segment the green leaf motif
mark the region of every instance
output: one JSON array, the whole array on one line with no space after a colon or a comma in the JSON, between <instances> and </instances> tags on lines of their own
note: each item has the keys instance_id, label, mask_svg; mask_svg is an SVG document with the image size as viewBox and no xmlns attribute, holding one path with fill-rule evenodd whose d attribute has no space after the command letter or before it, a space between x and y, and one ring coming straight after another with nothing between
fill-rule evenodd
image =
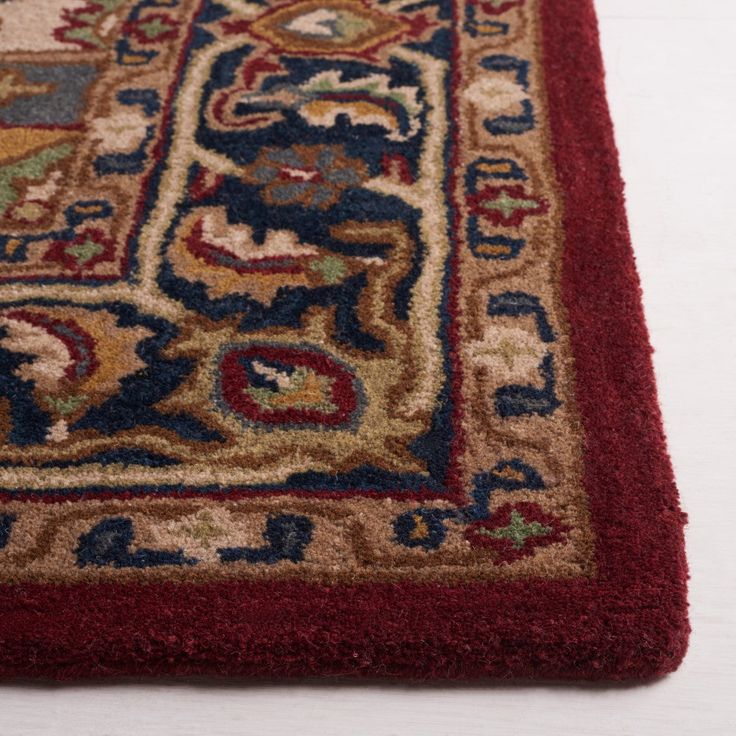
<instances>
[{"instance_id":1,"label":"green leaf motif","mask_svg":"<svg viewBox=\"0 0 736 736\"><path fill-rule=\"evenodd\" d=\"M45 396L45 399L47 403L54 411L62 416L68 415L76 411L81 406L82 406L88 397L83 395L78 396L60 397Z\"/></svg>"},{"instance_id":2,"label":"green leaf motif","mask_svg":"<svg viewBox=\"0 0 736 736\"><path fill-rule=\"evenodd\" d=\"M143 32L147 39L154 40L165 33L171 30L171 27L167 24L163 23L160 18L155 18L145 22L139 23L138 28Z\"/></svg>"},{"instance_id":3,"label":"green leaf motif","mask_svg":"<svg viewBox=\"0 0 736 736\"><path fill-rule=\"evenodd\" d=\"M341 281L347 273L346 267L342 259L335 256L327 256L320 260L310 262L310 269L321 274L327 284L335 284Z\"/></svg>"},{"instance_id":4,"label":"green leaf motif","mask_svg":"<svg viewBox=\"0 0 736 736\"><path fill-rule=\"evenodd\" d=\"M89 238L87 238L83 243L76 243L66 247L65 252L73 256L77 261L78 265L83 266L90 260L104 251L104 246Z\"/></svg>"},{"instance_id":5,"label":"green leaf motif","mask_svg":"<svg viewBox=\"0 0 736 736\"><path fill-rule=\"evenodd\" d=\"M529 537L543 536L552 532L552 527L542 525L539 521L534 521L529 524L515 508L510 515L510 520L507 526L491 530L483 528L478 529L477 532L486 536L497 539L509 539L516 550L522 549Z\"/></svg>"},{"instance_id":6,"label":"green leaf motif","mask_svg":"<svg viewBox=\"0 0 736 736\"><path fill-rule=\"evenodd\" d=\"M530 210L538 208L540 203L536 200L532 199L523 199L511 197L504 191L495 199L484 202L480 205L485 209L500 211L505 218L509 218L516 210Z\"/></svg>"}]
</instances>

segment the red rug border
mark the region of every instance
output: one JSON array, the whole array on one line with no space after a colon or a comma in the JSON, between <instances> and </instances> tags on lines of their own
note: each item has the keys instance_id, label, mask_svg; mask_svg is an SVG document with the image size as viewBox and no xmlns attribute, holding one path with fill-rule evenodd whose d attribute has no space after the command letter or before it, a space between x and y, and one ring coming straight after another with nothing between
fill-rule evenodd
<instances>
[{"instance_id":1,"label":"red rug border","mask_svg":"<svg viewBox=\"0 0 736 736\"><path fill-rule=\"evenodd\" d=\"M0 676L72 678L118 675L349 676L425 678L473 677L611 679L649 678L674 670L686 652L688 633L683 523L664 439L637 274L628 235L616 149L603 86L603 69L592 0L542 0L544 56L555 162L564 194L566 241L562 277L577 373L576 394L586 436L585 485L589 492L598 552L598 574L594 580L500 582L458 586L385 584L326 587L293 582L180 584L26 585L0 588Z\"/></svg>"}]
</instances>

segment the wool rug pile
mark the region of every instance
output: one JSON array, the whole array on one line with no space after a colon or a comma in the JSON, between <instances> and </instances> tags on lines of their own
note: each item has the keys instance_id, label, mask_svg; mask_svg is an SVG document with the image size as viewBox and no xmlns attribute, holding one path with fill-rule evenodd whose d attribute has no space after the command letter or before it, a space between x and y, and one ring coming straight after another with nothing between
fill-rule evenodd
<instances>
[{"instance_id":1,"label":"wool rug pile","mask_svg":"<svg viewBox=\"0 0 736 736\"><path fill-rule=\"evenodd\" d=\"M112 675L189 674L296 676L647 678L676 668L688 642L682 521L664 442L610 124L592 0L2 0L0 15L0 677L69 677Z\"/></svg>"}]
</instances>

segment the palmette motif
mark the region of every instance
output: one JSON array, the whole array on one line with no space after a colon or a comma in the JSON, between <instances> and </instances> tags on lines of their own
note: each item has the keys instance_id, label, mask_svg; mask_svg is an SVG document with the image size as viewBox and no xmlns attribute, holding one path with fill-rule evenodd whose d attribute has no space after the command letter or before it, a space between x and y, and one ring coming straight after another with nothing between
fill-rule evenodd
<instances>
[{"instance_id":1,"label":"palmette motif","mask_svg":"<svg viewBox=\"0 0 736 736\"><path fill-rule=\"evenodd\" d=\"M0 5L0 578L6 582L117 579L298 578L323 581L438 580L584 576L593 573L592 537L581 479L581 435L572 391L573 367L559 287L562 203L550 159L536 0L435 1L319 0L276 2L161 0L8 0ZM22 23L35 8L44 22Z\"/></svg>"}]
</instances>

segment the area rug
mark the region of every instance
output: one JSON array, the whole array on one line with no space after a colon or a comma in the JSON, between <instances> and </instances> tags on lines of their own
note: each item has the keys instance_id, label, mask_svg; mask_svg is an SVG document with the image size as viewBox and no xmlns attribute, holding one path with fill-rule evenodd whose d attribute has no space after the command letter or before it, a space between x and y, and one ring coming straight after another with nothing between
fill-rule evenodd
<instances>
[{"instance_id":1,"label":"area rug","mask_svg":"<svg viewBox=\"0 0 736 736\"><path fill-rule=\"evenodd\" d=\"M0 676L70 678L121 675L355 676L425 678L649 678L675 669L684 654L688 636L683 521L664 441L609 118L592 0L3 0L0 14Z\"/></svg>"}]
</instances>

